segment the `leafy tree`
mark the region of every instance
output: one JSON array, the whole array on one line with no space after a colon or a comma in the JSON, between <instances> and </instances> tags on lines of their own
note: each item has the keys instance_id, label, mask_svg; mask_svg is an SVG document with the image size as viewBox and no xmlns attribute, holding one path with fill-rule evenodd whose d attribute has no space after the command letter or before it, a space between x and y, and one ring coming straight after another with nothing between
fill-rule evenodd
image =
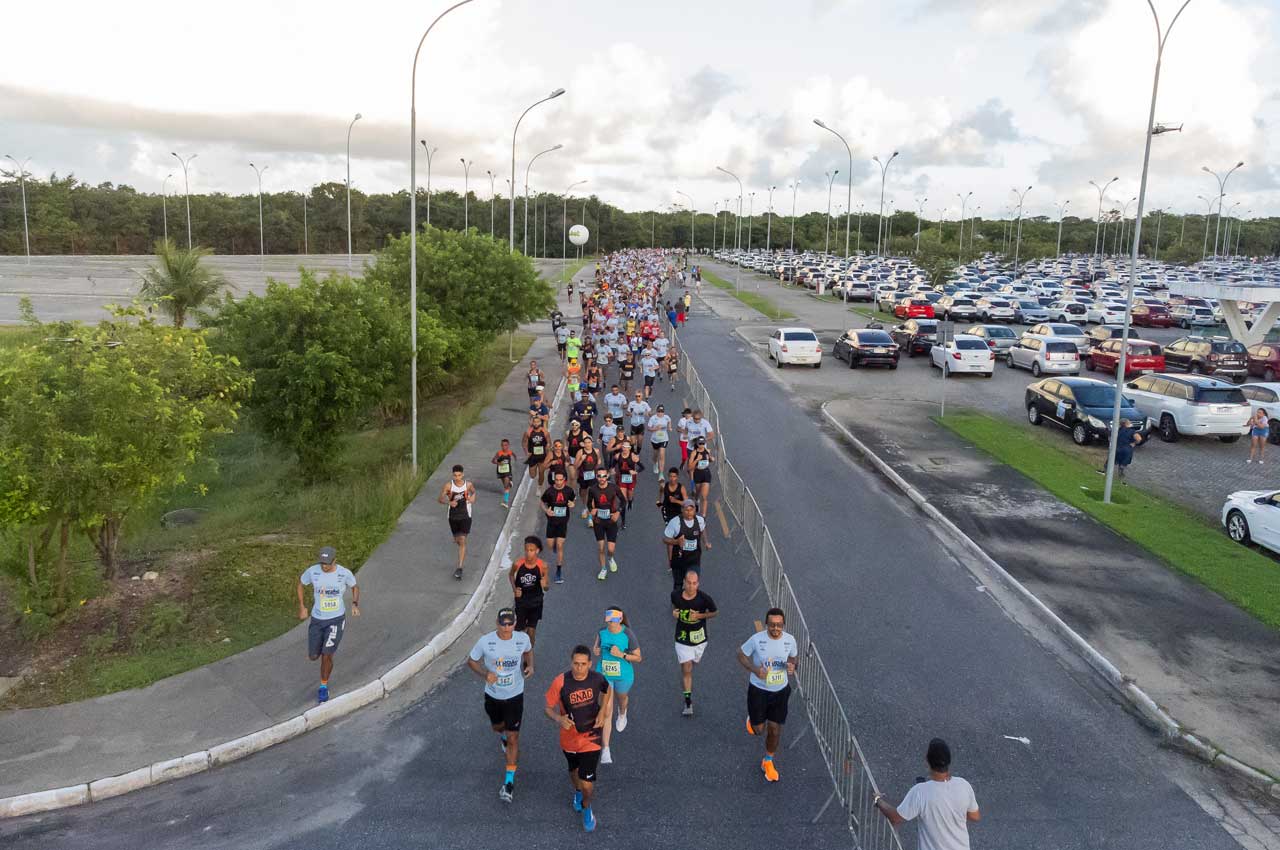
<instances>
[{"instance_id":1,"label":"leafy tree","mask_svg":"<svg viewBox=\"0 0 1280 850\"><path fill-rule=\"evenodd\" d=\"M171 314L174 328L183 328L189 313L217 296L219 292L232 286L223 274L202 264L200 260L211 253L207 248L195 247L190 250L176 247L172 240L159 240L155 246L156 264L143 273L142 297L155 302L162 311Z\"/></svg>"},{"instance_id":2,"label":"leafy tree","mask_svg":"<svg viewBox=\"0 0 1280 850\"><path fill-rule=\"evenodd\" d=\"M112 318L92 327L73 322L41 325L42 341L18 349L0 365L0 526L19 530L27 542L29 581L39 586L38 566L55 534L58 540L51 594L60 605L66 605L68 545L72 532L84 531L97 551L105 577L114 577L121 525L128 513L146 502L159 489L183 484L188 470L205 451L212 436L230 429L249 383L233 359L210 351L203 332L161 327L135 309L117 309Z\"/></svg>"}]
</instances>

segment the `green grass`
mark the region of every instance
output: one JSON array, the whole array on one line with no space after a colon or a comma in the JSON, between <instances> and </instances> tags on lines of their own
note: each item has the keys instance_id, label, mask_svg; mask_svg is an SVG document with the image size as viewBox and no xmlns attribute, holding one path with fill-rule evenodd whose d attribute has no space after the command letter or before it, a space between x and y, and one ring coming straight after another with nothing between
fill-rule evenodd
<instances>
[{"instance_id":1,"label":"green grass","mask_svg":"<svg viewBox=\"0 0 1280 850\"><path fill-rule=\"evenodd\" d=\"M1280 567L1269 557L1231 541L1219 526L1171 502L1121 483L1115 487L1112 505L1102 502L1103 480L1096 472L1096 458L1091 463L1060 449L1036 430L976 413L962 412L935 420L998 460L1018 470L1067 503L1087 513L1121 535L1142 546L1171 567L1195 579L1273 628L1280 628Z\"/></svg>"},{"instance_id":2,"label":"green grass","mask_svg":"<svg viewBox=\"0 0 1280 850\"><path fill-rule=\"evenodd\" d=\"M555 285L558 292L567 282L572 280L577 273L590 262L593 262L592 258L585 258L580 260L573 260L569 261L563 272L558 266L554 271L549 271L549 278Z\"/></svg>"},{"instance_id":3,"label":"green grass","mask_svg":"<svg viewBox=\"0 0 1280 850\"><path fill-rule=\"evenodd\" d=\"M857 306L855 307L850 307L849 311L863 316L871 320L887 323L894 325L898 324L899 320L891 314L869 307Z\"/></svg>"},{"instance_id":4,"label":"green grass","mask_svg":"<svg viewBox=\"0 0 1280 850\"><path fill-rule=\"evenodd\" d=\"M295 582L320 545L333 545L343 564L357 570L394 527L399 515L466 430L476 422L511 369L505 337L494 341L471 372L454 376L453 389L424 403L419 422L419 473L415 475L409 461L410 425L368 429L347 438L333 479L308 486L299 479L294 461L249 431L226 436L188 480L208 485L207 496L196 496L192 485L163 494L151 507L130 517L124 531L122 565L123 577L158 570L169 592L150 601L104 609L91 605L72 611L49 636L68 656L51 669L41 670L7 695L0 708L21 708L57 704L139 687L244 650L285 632L297 623ZM196 526L162 529L160 516L176 508L196 508L206 512ZM84 571L97 569L86 547L76 554ZM533 337L516 335L515 355L524 356Z\"/></svg>"},{"instance_id":5,"label":"green grass","mask_svg":"<svg viewBox=\"0 0 1280 850\"><path fill-rule=\"evenodd\" d=\"M733 283L725 280L712 272L708 271L704 268L702 272L703 278L714 286L731 294L741 302L771 319L778 320L794 318L794 314L777 306L772 300L753 291L743 290L736 293Z\"/></svg>"}]
</instances>

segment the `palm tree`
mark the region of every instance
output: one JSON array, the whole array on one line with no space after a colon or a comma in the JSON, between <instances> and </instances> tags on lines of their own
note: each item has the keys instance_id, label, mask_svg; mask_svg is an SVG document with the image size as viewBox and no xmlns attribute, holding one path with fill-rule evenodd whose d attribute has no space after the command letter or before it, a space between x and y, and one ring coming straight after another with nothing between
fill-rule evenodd
<instances>
[{"instance_id":1,"label":"palm tree","mask_svg":"<svg viewBox=\"0 0 1280 850\"><path fill-rule=\"evenodd\" d=\"M197 309L224 289L233 287L222 273L202 265L202 258L212 253L208 248L178 249L171 240L161 240L156 243L155 251L157 264L142 274L143 282L140 294L145 298L154 301L160 309L172 315L174 327L183 328L188 312Z\"/></svg>"}]
</instances>

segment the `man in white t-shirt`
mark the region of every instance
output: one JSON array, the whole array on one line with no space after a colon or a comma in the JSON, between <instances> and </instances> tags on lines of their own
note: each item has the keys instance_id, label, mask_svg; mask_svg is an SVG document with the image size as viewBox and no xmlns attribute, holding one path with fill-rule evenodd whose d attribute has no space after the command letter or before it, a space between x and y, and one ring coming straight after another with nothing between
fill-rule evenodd
<instances>
[{"instance_id":1,"label":"man in white t-shirt","mask_svg":"<svg viewBox=\"0 0 1280 850\"><path fill-rule=\"evenodd\" d=\"M359 602L360 594L356 578L352 572L336 562L335 548L326 546L319 551L318 563L310 566L301 575L296 589L299 619L304 620L310 616L308 631L308 655L311 662L319 659L321 664L318 702L325 703L329 699L328 682L332 672L334 658L345 630L345 609L344 594L347 589L351 590L353 616L360 616ZM313 602L309 612L305 602L305 586L312 587Z\"/></svg>"},{"instance_id":2,"label":"man in white t-shirt","mask_svg":"<svg viewBox=\"0 0 1280 850\"><path fill-rule=\"evenodd\" d=\"M972 786L962 778L950 775L951 753L946 742L938 737L930 741L926 756L930 772L929 780L915 784L896 808L878 794L872 802L894 826L919 818L919 850L969 850L968 823L980 821L980 812Z\"/></svg>"},{"instance_id":3,"label":"man in white t-shirt","mask_svg":"<svg viewBox=\"0 0 1280 850\"><path fill-rule=\"evenodd\" d=\"M748 711L747 734L765 736L765 754L760 766L767 781L776 782L780 778L773 759L780 745L781 732L787 718L790 692L790 677L795 674L798 657L798 644L794 637L785 630L785 614L780 608L771 608L765 613L765 629L751 636L740 648L738 659L740 664L750 672L747 702Z\"/></svg>"},{"instance_id":4,"label":"man in white t-shirt","mask_svg":"<svg viewBox=\"0 0 1280 850\"><path fill-rule=\"evenodd\" d=\"M519 735L522 723L524 683L533 674L533 648L531 640L525 632L515 630L517 617L514 608L506 607L497 613L497 629L478 638L468 657L467 666L484 680L484 706L493 731L498 734L505 756L505 774L498 796L504 802L512 802L519 751Z\"/></svg>"},{"instance_id":5,"label":"man in white t-shirt","mask_svg":"<svg viewBox=\"0 0 1280 850\"><path fill-rule=\"evenodd\" d=\"M659 404L654 414L649 417L647 424L647 429L653 453L654 472L661 477L665 461L665 451L673 425L671 418L666 414L664 405Z\"/></svg>"}]
</instances>

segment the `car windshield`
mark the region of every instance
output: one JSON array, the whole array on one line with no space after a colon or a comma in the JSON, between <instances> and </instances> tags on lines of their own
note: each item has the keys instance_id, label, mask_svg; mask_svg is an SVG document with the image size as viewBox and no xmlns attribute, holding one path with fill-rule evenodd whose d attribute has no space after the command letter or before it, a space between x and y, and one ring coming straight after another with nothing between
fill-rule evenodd
<instances>
[{"instance_id":1,"label":"car windshield","mask_svg":"<svg viewBox=\"0 0 1280 850\"><path fill-rule=\"evenodd\" d=\"M994 326L986 328L986 336L993 338L1016 338L1016 334L1010 328L1002 326Z\"/></svg>"},{"instance_id":2,"label":"car windshield","mask_svg":"<svg viewBox=\"0 0 1280 850\"><path fill-rule=\"evenodd\" d=\"M813 332L807 331L789 331L784 333L784 340L789 341L800 341L817 342L817 337Z\"/></svg>"},{"instance_id":3,"label":"car windshield","mask_svg":"<svg viewBox=\"0 0 1280 850\"><path fill-rule=\"evenodd\" d=\"M887 345L892 343L892 338L886 333L882 331L861 331L856 336L857 340L863 344L878 345Z\"/></svg>"},{"instance_id":4,"label":"car windshield","mask_svg":"<svg viewBox=\"0 0 1280 850\"><path fill-rule=\"evenodd\" d=\"M1153 344L1131 344L1129 348L1130 355L1135 356L1155 356L1161 354L1160 348Z\"/></svg>"},{"instance_id":5,"label":"car windshield","mask_svg":"<svg viewBox=\"0 0 1280 850\"><path fill-rule=\"evenodd\" d=\"M1216 342L1212 344L1212 351L1216 353L1243 354L1247 351L1242 343L1231 341L1233 342Z\"/></svg>"},{"instance_id":6,"label":"car windshield","mask_svg":"<svg viewBox=\"0 0 1280 850\"><path fill-rule=\"evenodd\" d=\"M1041 308L1041 306L1038 302L1025 300L1019 302L1019 306L1024 309L1030 309L1037 310Z\"/></svg>"},{"instance_id":7,"label":"car windshield","mask_svg":"<svg viewBox=\"0 0 1280 850\"><path fill-rule=\"evenodd\" d=\"M1079 385L1071 387L1078 402L1084 407L1106 407L1114 404L1114 392L1113 387L1104 385ZM1130 402L1126 399L1125 404L1129 406Z\"/></svg>"},{"instance_id":8,"label":"car windshield","mask_svg":"<svg viewBox=\"0 0 1280 850\"><path fill-rule=\"evenodd\" d=\"M957 339L955 342L955 348L962 350L987 350L987 345L979 339Z\"/></svg>"},{"instance_id":9,"label":"car windshield","mask_svg":"<svg viewBox=\"0 0 1280 850\"><path fill-rule=\"evenodd\" d=\"M1051 329L1054 334L1060 336L1080 336L1084 334L1080 329L1072 325L1052 325Z\"/></svg>"},{"instance_id":10,"label":"car windshield","mask_svg":"<svg viewBox=\"0 0 1280 850\"><path fill-rule=\"evenodd\" d=\"M1009 307L1010 305L1008 301L997 299L990 299L988 303L993 307Z\"/></svg>"},{"instance_id":11,"label":"car windshield","mask_svg":"<svg viewBox=\"0 0 1280 850\"><path fill-rule=\"evenodd\" d=\"M957 298L953 300L952 306L973 306L974 302L972 300L964 298Z\"/></svg>"},{"instance_id":12,"label":"car windshield","mask_svg":"<svg viewBox=\"0 0 1280 850\"><path fill-rule=\"evenodd\" d=\"M1238 404L1244 402L1245 398L1242 391L1237 388L1206 388L1198 391L1196 398L1200 403L1221 404L1233 403Z\"/></svg>"}]
</instances>

